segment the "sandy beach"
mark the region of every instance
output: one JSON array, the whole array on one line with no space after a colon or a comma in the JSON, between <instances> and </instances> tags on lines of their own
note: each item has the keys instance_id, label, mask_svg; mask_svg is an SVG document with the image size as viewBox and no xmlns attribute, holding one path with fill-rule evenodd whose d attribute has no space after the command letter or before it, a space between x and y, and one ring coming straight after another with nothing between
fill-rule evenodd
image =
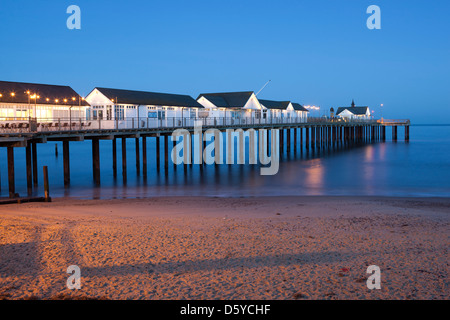
<instances>
[{"instance_id":1,"label":"sandy beach","mask_svg":"<svg viewBox=\"0 0 450 320\"><path fill-rule=\"evenodd\" d=\"M214 299L450 299L449 272L450 199L428 198L327 197L210 198L203 197L173 197L169 198L107 200L78 200L56 199L51 203L35 203L0 206L0 299ZM381 270L381 290L369 290L366 286L366 270L368 265L378 265ZM70 264L80 266L82 287L79 291L66 288L67 268Z\"/></svg>"}]
</instances>

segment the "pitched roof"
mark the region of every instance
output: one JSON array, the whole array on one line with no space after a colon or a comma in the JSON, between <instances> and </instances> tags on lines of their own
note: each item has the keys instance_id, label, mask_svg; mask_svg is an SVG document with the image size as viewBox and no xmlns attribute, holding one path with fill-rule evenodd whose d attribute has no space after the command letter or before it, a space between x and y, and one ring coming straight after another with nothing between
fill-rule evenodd
<instances>
[{"instance_id":1,"label":"pitched roof","mask_svg":"<svg viewBox=\"0 0 450 320\"><path fill-rule=\"evenodd\" d=\"M200 97L204 97L218 107L229 108L240 108L244 107L254 92L252 91L248 91L244 92L236 92L214 93L203 93L198 96L197 101Z\"/></svg>"},{"instance_id":2,"label":"pitched roof","mask_svg":"<svg viewBox=\"0 0 450 320\"><path fill-rule=\"evenodd\" d=\"M337 116L345 110L349 110L348 111L355 115L365 115L367 112L368 107L366 106L362 106L356 107L339 107L336 113Z\"/></svg>"},{"instance_id":3,"label":"pitched roof","mask_svg":"<svg viewBox=\"0 0 450 320\"><path fill-rule=\"evenodd\" d=\"M162 93L139 91L117 89L96 87L97 91L98 90L110 100L114 99L115 103L123 104L150 105L169 106L184 107L191 107L204 108L198 102L188 95Z\"/></svg>"},{"instance_id":4,"label":"pitched roof","mask_svg":"<svg viewBox=\"0 0 450 320\"><path fill-rule=\"evenodd\" d=\"M259 99L259 101L262 105L268 109L277 109L284 110L289 106L290 102L291 101L281 101L267 100Z\"/></svg>"},{"instance_id":5,"label":"pitched roof","mask_svg":"<svg viewBox=\"0 0 450 320\"><path fill-rule=\"evenodd\" d=\"M71 87L67 86L42 84L16 82L0 81L0 102L12 103L35 104L35 99L37 104L66 105L74 105L89 106L89 104L78 95ZM40 97L36 99L30 97L35 95ZM68 102L63 102L65 98ZM14 92L14 96L10 95ZM58 99L58 103L54 101Z\"/></svg>"},{"instance_id":6,"label":"pitched roof","mask_svg":"<svg viewBox=\"0 0 450 320\"><path fill-rule=\"evenodd\" d=\"M292 103L294 110L299 111L308 112L310 111L301 105L297 103Z\"/></svg>"}]
</instances>

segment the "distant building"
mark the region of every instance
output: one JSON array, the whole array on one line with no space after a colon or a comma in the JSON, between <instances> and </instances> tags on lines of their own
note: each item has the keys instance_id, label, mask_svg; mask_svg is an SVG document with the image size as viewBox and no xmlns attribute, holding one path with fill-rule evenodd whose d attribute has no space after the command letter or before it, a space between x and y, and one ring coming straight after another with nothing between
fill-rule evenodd
<instances>
[{"instance_id":1,"label":"distant building","mask_svg":"<svg viewBox=\"0 0 450 320\"><path fill-rule=\"evenodd\" d=\"M236 92L214 93L203 93L198 96L197 100L204 108L208 109L210 118L220 117L244 119L247 118L262 119L266 119L266 108L262 107L255 94L252 90L245 92Z\"/></svg>"},{"instance_id":2,"label":"distant building","mask_svg":"<svg viewBox=\"0 0 450 320\"><path fill-rule=\"evenodd\" d=\"M306 122L309 111L298 103L293 103L289 101L280 101L266 100L260 99L259 101L262 106L268 110L268 118L275 119L294 119Z\"/></svg>"},{"instance_id":3,"label":"distant building","mask_svg":"<svg viewBox=\"0 0 450 320\"><path fill-rule=\"evenodd\" d=\"M38 122L43 122L77 120L86 120L86 114L89 104L69 86L52 85L31 83L0 81L0 121L22 120L25 121L36 118Z\"/></svg>"},{"instance_id":4,"label":"distant building","mask_svg":"<svg viewBox=\"0 0 450 320\"><path fill-rule=\"evenodd\" d=\"M162 126L173 126L193 125L189 120L193 120L199 116L198 111L204 108L194 99L188 95L148 92L96 87L86 98L91 106L89 110L89 115L92 120L116 120L107 122L111 126L121 128L155 127Z\"/></svg>"},{"instance_id":5,"label":"distant building","mask_svg":"<svg viewBox=\"0 0 450 320\"><path fill-rule=\"evenodd\" d=\"M346 119L370 119L371 116L369 107L367 106L355 106L355 104L353 100L352 99L352 103L350 107L340 107L337 109L336 116L339 117Z\"/></svg>"}]
</instances>

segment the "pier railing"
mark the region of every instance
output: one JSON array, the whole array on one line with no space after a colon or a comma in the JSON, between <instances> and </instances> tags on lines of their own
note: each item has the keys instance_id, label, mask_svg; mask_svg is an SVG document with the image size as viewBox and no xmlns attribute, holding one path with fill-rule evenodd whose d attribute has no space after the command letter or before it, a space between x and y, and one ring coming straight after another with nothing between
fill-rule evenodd
<instances>
[{"instance_id":1,"label":"pier railing","mask_svg":"<svg viewBox=\"0 0 450 320\"><path fill-rule=\"evenodd\" d=\"M380 124L379 121L371 119L346 119L336 118L316 117L300 118L302 117L280 118L259 118L245 117L241 118L223 117L193 118L169 117L161 119L156 118L152 118L134 117L136 118L117 119L111 119L59 118L55 119L43 118L0 118L0 133L27 133L42 132L63 131L108 130L136 129L181 128L186 128L193 127L196 123L200 123L205 127L230 127L272 125L325 125L348 124L361 125Z\"/></svg>"}]
</instances>

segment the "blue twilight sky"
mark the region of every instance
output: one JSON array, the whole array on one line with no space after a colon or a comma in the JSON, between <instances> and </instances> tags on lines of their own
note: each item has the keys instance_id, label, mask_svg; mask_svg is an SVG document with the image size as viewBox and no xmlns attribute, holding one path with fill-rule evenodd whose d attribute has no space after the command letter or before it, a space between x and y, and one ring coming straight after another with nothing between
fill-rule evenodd
<instances>
[{"instance_id":1,"label":"blue twilight sky","mask_svg":"<svg viewBox=\"0 0 450 320\"><path fill-rule=\"evenodd\" d=\"M349 105L353 97L357 105L369 105L378 118L381 114L379 105L383 103L383 118L410 118L416 123L450 123L450 1L446 0L334 0L256 1L250 0L166 1L41 0L1 0L0 5L0 80L70 85L83 96L96 86L188 94L195 97L202 92L209 92L259 90L269 78L272 82L260 93L259 98L296 101L303 104L320 105L323 112L332 107ZM81 7L81 30L70 30L66 28L67 8L71 3ZM381 8L381 30L370 30L366 27L367 7L373 3Z\"/></svg>"}]
</instances>

